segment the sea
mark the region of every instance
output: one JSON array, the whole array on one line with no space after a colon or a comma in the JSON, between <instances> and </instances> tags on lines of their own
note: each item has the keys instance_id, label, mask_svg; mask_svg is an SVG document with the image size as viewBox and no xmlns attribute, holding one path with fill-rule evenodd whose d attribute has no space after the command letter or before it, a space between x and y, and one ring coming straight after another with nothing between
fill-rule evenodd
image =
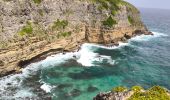
<instances>
[{"instance_id":1,"label":"sea","mask_svg":"<svg viewBox=\"0 0 170 100\"><path fill-rule=\"evenodd\" d=\"M141 16L142 20L148 28L155 35L142 35L134 37L126 43L122 43L117 47L106 47L101 45L93 44L86 43L82 45L79 52L71 52L64 54L58 54L47 57L46 59L39 62L33 63L29 65L19 74L11 75L0 78L0 100L92 100L94 96L101 92L111 91L114 87L119 86L124 86L129 88L135 85L143 86L146 89L151 87L155 85L159 85L164 87L170 90L170 10L160 9L154 9L140 8Z\"/></svg>"}]
</instances>

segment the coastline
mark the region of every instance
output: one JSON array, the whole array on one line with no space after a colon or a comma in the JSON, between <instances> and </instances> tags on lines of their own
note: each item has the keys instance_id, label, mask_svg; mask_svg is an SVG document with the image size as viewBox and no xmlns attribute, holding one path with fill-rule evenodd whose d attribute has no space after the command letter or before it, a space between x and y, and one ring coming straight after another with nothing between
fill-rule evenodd
<instances>
[{"instance_id":1,"label":"coastline","mask_svg":"<svg viewBox=\"0 0 170 100\"><path fill-rule=\"evenodd\" d=\"M22 61L20 61L18 65L19 67L20 68L15 71L9 72L2 76L0 77L9 76L7 75L22 73L22 69L27 67L32 63L36 63L46 59L48 57L52 55L60 54L61 53L63 54L71 52L78 52L76 51L80 50L81 46L85 43L93 43L93 42L83 41L85 40L78 40L82 42L77 42L73 44L76 44L70 47L66 47L65 49L62 48L50 49L35 56L34 56L30 59ZM120 42L123 43L127 43L128 41L129 40L134 37L136 37L142 35L153 35L153 33L148 31L147 34L145 33L146 31L140 34L139 33L135 34L130 37L126 38L126 40L120 41L119 41L112 43L108 44L100 43L95 43L95 41L94 44L101 46L112 47L116 48L119 47L120 43L119 45Z\"/></svg>"}]
</instances>

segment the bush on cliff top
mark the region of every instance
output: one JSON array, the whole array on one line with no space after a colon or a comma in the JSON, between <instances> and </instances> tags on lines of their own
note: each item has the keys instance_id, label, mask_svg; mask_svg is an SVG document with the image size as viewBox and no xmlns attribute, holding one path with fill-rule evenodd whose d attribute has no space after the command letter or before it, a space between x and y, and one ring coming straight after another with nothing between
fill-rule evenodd
<instances>
[{"instance_id":1,"label":"bush on cliff top","mask_svg":"<svg viewBox=\"0 0 170 100\"><path fill-rule=\"evenodd\" d=\"M140 92L141 90L145 90L140 86L134 86L130 89L135 92Z\"/></svg>"},{"instance_id":2,"label":"bush on cliff top","mask_svg":"<svg viewBox=\"0 0 170 100\"><path fill-rule=\"evenodd\" d=\"M162 87L158 86L154 86L149 89L144 91L135 91L134 94L127 100L170 100L170 96L167 91L167 90Z\"/></svg>"},{"instance_id":3,"label":"bush on cliff top","mask_svg":"<svg viewBox=\"0 0 170 100\"><path fill-rule=\"evenodd\" d=\"M127 100L170 100L170 95L167 89L164 88L160 86L154 86L148 89L149 90L145 90L140 86L134 86L130 89L134 92L133 93ZM119 86L120 87L116 87L112 89L112 92L122 92L122 93L126 91L130 91L125 87Z\"/></svg>"}]
</instances>

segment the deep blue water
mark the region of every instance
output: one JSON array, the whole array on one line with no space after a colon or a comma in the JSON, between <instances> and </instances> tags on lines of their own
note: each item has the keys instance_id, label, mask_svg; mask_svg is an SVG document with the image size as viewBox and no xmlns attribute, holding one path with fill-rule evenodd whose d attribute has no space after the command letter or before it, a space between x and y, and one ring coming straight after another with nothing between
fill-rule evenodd
<instances>
[{"instance_id":1,"label":"deep blue water","mask_svg":"<svg viewBox=\"0 0 170 100\"><path fill-rule=\"evenodd\" d=\"M123 86L130 87L134 85L139 85L148 88L154 85L160 85L170 89L170 10L150 9L141 9L142 19L149 29L151 31L156 35L152 36L139 36L130 40L129 39L129 43L123 44L118 48L108 48L100 46L96 46L91 44L84 44L80 52L76 53L69 53L65 55L57 55L50 57L43 61L36 64L33 64L29 67L25 69L23 75L15 75L1 79L0 80L0 84L2 88L0 91L0 99L15 98L19 99L19 97L23 98L27 97L31 97L39 99L45 98L51 95L53 100L88 100L92 99L95 95L101 91L107 91L111 90L114 86ZM8 83L12 81L14 83L6 85ZM73 55L78 56L74 59ZM42 88L46 93L41 90Z\"/></svg>"}]
</instances>

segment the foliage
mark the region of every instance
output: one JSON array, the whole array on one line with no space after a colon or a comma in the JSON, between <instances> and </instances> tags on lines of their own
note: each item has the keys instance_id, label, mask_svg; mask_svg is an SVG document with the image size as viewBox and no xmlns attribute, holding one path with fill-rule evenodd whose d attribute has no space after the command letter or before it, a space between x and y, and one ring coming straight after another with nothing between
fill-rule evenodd
<instances>
[{"instance_id":1,"label":"foliage","mask_svg":"<svg viewBox=\"0 0 170 100\"><path fill-rule=\"evenodd\" d=\"M128 16L128 20L131 25L135 24L134 23L134 21L132 17L130 16Z\"/></svg>"},{"instance_id":2,"label":"foliage","mask_svg":"<svg viewBox=\"0 0 170 100\"><path fill-rule=\"evenodd\" d=\"M122 0L121 5L125 5L128 9L130 12L135 13L139 13L139 10L134 6L128 2L124 1L123 2Z\"/></svg>"},{"instance_id":3,"label":"foliage","mask_svg":"<svg viewBox=\"0 0 170 100\"><path fill-rule=\"evenodd\" d=\"M19 32L18 34L21 36L32 34L33 30L33 28L31 24L31 22L27 22L27 24L23 27L22 28Z\"/></svg>"},{"instance_id":4,"label":"foliage","mask_svg":"<svg viewBox=\"0 0 170 100\"><path fill-rule=\"evenodd\" d=\"M68 21L66 20L61 20L61 22L58 18L57 21L54 22L52 28L52 30L57 29L57 30L61 29L65 29L66 27L67 25L68 27Z\"/></svg>"},{"instance_id":5,"label":"foliage","mask_svg":"<svg viewBox=\"0 0 170 100\"><path fill-rule=\"evenodd\" d=\"M41 0L33 0L34 3L39 4L43 1Z\"/></svg>"},{"instance_id":6,"label":"foliage","mask_svg":"<svg viewBox=\"0 0 170 100\"><path fill-rule=\"evenodd\" d=\"M114 24L117 24L116 20L114 20L110 15L109 18L105 21L103 21L103 25L111 28L111 26L112 28Z\"/></svg>"},{"instance_id":7,"label":"foliage","mask_svg":"<svg viewBox=\"0 0 170 100\"><path fill-rule=\"evenodd\" d=\"M73 33L69 32L63 32L58 35L65 37L72 35L71 34Z\"/></svg>"},{"instance_id":8,"label":"foliage","mask_svg":"<svg viewBox=\"0 0 170 100\"><path fill-rule=\"evenodd\" d=\"M140 86L134 86L130 89L135 92L140 92L141 90L145 90Z\"/></svg>"},{"instance_id":9,"label":"foliage","mask_svg":"<svg viewBox=\"0 0 170 100\"><path fill-rule=\"evenodd\" d=\"M141 92L136 92L127 100L170 100L170 96L169 96L167 91L165 91L167 90L162 87L158 86L154 86L148 90L147 90L144 92L139 91Z\"/></svg>"},{"instance_id":10,"label":"foliage","mask_svg":"<svg viewBox=\"0 0 170 100\"><path fill-rule=\"evenodd\" d=\"M121 0L93 0L101 5L98 6L99 11L100 10L110 10L112 12L114 9L115 13L118 9L119 11L119 4L123 1Z\"/></svg>"},{"instance_id":11,"label":"foliage","mask_svg":"<svg viewBox=\"0 0 170 100\"><path fill-rule=\"evenodd\" d=\"M112 92L123 92L127 90L127 88L122 86L118 86L120 87L116 87L112 89Z\"/></svg>"}]
</instances>

